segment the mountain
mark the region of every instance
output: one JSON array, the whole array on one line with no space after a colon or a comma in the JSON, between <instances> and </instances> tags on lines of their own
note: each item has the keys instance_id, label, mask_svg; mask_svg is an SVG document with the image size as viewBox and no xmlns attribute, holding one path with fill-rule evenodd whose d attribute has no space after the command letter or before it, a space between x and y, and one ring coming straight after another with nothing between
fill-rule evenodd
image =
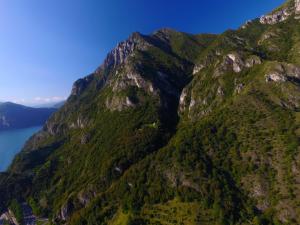
<instances>
[{"instance_id":1,"label":"mountain","mask_svg":"<svg viewBox=\"0 0 300 225\"><path fill-rule=\"evenodd\" d=\"M62 107L65 103L67 101L63 101L59 102L53 105L53 107L58 109Z\"/></svg>"},{"instance_id":2,"label":"mountain","mask_svg":"<svg viewBox=\"0 0 300 225\"><path fill-rule=\"evenodd\" d=\"M61 107L66 101L64 100L65 101L53 102L45 104L41 104L32 106L32 107L37 108L57 108L57 109Z\"/></svg>"},{"instance_id":3,"label":"mountain","mask_svg":"<svg viewBox=\"0 0 300 225\"><path fill-rule=\"evenodd\" d=\"M8 206L10 201L28 202L36 215L47 217L55 224L89 225L102 224L258 224L300 224L300 156L299 152L300 116L300 0L290 0L269 14L246 23L236 30L229 30L219 35L203 34L189 34L169 29L161 29L150 35L134 33L109 53L104 62L95 72L75 82L72 92L66 103L45 124L43 130L30 139L22 151L15 159L7 173L0 175L0 202L3 209Z\"/></svg>"},{"instance_id":4,"label":"mountain","mask_svg":"<svg viewBox=\"0 0 300 225\"><path fill-rule=\"evenodd\" d=\"M21 105L8 102L5 103L0 103L0 130L23 128L24 128L41 125L45 123L45 122L56 109L52 108L34 108L28 107Z\"/></svg>"}]
</instances>

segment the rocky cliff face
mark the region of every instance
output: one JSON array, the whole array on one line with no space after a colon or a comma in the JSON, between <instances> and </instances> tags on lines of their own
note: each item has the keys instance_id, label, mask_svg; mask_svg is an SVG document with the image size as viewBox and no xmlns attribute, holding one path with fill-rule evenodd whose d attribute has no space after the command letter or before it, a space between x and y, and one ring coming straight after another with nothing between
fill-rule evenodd
<instances>
[{"instance_id":1,"label":"rocky cliff face","mask_svg":"<svg viewBox=\"0 0 300 225\"><path fill-rule=\"evenodd\" d=\"M260 19L260 22L263 24L275 24L284 21L289 18L289 17L291 14L291 12L289 12L289 9L284 9L273 13L269 15L262 16Z\"/></svg>"},{"instance_id":2,"label":"rocky cliff face","mask_svg":"<svg viewBox=\"0 0 300 225\"><path fill-rule=\"evenodd\" d=\"M300 12L300 4L299 0L289 0L291 1L287 1L285 5L276 10L270 14L262 16L259 21L263 24L274 24L285 21L286 20L292 15L295 15L295 19L298 19L297 13L298 15Z\"/></svg>"},{"instance_id":3,"label":"rocky cliff face","mask_svg":"<svg viewBox=\"0 0 300 225\"><path fill-rule=\"evenodd\" d=\"M162 29L150 35L133 34L110 52L102 65L92 74L75 83L70 97L63 107L48 120L43 130L29 141L15 160L7 174L0 175L0 202L6 202L10 198L29 199L39 206L43 215L49 217L56 224L116 224L120 221L130 221L136 224L165 224L169 223L200 224L300 224L298 201L300 197L299 181L300 177L299 154L300 64L299 56L300 23L293 15L297 12L298 1L289 1L264 19L253 20L236 31L231 30L219 35L195 35L178 32L170 29ZM17 188L22 184L22 189Z\"/></svg>"},{"instance_id":4,"label":"rocky cliff face","mask_svg":"<svg viewBox=\"0 0 300 225\"><path fill-rule=\"evenodd\" d=\"M78 96L83 93L93 79L93 75L90 75L86 77L78 80L74 83L73 88L72 86L71 96Z\"/></svg>"},{"instance_id":5,"label":"rocky cliff face","mask_svg":"<svg viewBox=\"0 0 300 225\"><path fill-rule=\"evenodd\" d=\"M295 10L296 14L299 14L300 12L300 1L299 0L295 0L295 8L296 12Z\"/></svg>"},{"instance_id":6,"label":"rocky cliff face","mask_svg":"<svg viewBox=\"0 0 300 225\"><path fill-rule=\"evenodd\" d=\"M118 44L116 48L115 48L109 53L104 61L104 62L98 70L101 69L114 68L119 65L124 63L127 59L127 58L133 54L135 50L142 50L140 51L146 50L149 45L148 44L144 39L142 35L141 34L136 32L131 35L127 40Z\"/></svg>"}]
</instances>

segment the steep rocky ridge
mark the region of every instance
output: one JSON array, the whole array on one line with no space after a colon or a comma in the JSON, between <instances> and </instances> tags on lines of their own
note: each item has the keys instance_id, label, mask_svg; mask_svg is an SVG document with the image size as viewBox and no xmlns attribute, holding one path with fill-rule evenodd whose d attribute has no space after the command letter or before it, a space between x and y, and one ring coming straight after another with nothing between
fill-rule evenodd
<instances>
[{"instance_id":1,"label":"steep rocky ridge","mask_svg":"<svg viewBox=\"0 0 300 225\"><path fill-rule=\"evenodd\" d=\"M265 15L260 18L260 22L263 24L275 24L286 20L291 16L293 15L296 18L294 19L298 19L298 15L300 11L300 2L297 0L289 0L282 6L275 10L271 13L267 15Z\"/></svg>"}]
</instances>

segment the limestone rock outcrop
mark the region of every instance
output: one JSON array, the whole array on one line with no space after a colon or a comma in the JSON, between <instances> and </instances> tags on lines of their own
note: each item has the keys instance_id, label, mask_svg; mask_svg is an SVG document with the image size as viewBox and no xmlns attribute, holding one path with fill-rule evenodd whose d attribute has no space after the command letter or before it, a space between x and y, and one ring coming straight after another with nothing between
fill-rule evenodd
<instances>
[{"instance_id":1,"label":"limestone rock outcrop","mask_svg":"<svg viewBox=\"0 0 300 225\"><path fill-rule=\"evenodd\" d=\"M260 22L263 24L275 24L286 20L291 14L291 13L288 9L285 9L278 11L269 15L265 15L260 18Z\"/></svg>"},{"instance_id":2,"label":"limestone rock outcrop","mask_svg":"<svg viewBox=\"0 0 300 225\"><path fill-rule=\"evenodd\" d=\"M137 49L141 50L145 50L149 45L143 38L143 37L140 33L136 32L131 35L127 40L122 42L117 45L117 47L112 50L107 56L104 62L98 70L110 68L114 68L119 65L125 62L128 57Z\"/></svg>"},{"instance_id":3,"label":"limestone rock outcrop","mask_svg":"<svg viewBox=\"0 0 300 225\"><path fill-rule=\"evenodd\" d=\"M232 52L223 57L223 61L216 69L214 76L217 77L231 70L236 73L240 73L244 68L250 68L257 64L261 64L261 58L255 55L252 55L246 58L246 57L236 52Z\"/></svg>"},{"instance_id":4,"label":"limestone rock outcrop","mask_svg":"<svg viewBox=\"0 0 300 225\"><path fill-rule=\"evenodd\" d=\"M272 69L265 75L266 81L267 82L285 82L289 80L293 80L294 81L299 82L300 76L300 67L297 66L292 64L283 63L279 63L279 64L274 65Z\"/></svg>"}]
</instances>

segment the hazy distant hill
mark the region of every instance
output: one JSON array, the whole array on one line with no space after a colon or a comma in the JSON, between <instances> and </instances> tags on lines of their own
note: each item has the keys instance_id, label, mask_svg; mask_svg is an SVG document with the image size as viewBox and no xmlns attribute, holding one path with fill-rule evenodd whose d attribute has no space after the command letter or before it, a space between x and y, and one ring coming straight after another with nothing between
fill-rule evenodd
<instances>
[{"instance_id":1,"label":"hazy distant hill","mask_svg":"<svg viewBox=\"0 0 300 225\"><path fill-rule=\"evenodd\" d=\"M32 105L33 108L55 108L57 109L63 106L66 101L67 100L62 100L64 101L54 102L48 103L36 105Z\"/></svg>"},{"instance_id":2,"label":"hazy distant hill","mask_svg":"<svg viewBox=\"0 0 300 225\"><path fill-rule=\"evenodd\" d=\"M28 107L21 105L8 102L4 103L0 103L0 130L19 128L24 128L33 126L42 125L56 109L57 108L34 108Z\"/></svg>"},{"instance_id":3,"label":"hazy distant hill","mask_svg":"<svg viewBox=\"0 0 300 225\"><path fill-rule=\"evenodd\" d=\"M53 105L53 108L57 108L56 109L60 108L64 105L66 101L62 101L60 102L59 102Z\"/></svg>"}]
</instances>

